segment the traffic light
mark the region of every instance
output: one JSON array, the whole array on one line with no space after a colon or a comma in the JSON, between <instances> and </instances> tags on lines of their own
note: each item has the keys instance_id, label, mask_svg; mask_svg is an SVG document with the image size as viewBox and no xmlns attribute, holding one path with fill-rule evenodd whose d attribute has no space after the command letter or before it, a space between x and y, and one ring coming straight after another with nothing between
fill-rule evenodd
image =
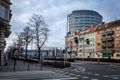
<instances>
[{"instance_id":1,"label":"traffic light","mask_svg":"<svg viewBox=\"0 0 120 80\"><path fill-rule=\"evenodd\" d=\"M78 44L78 38L76 36L74 39L74 42Z\"/></svg>"},{"instance_id":2,"label":"traffic light","mask_svg":"<svg viewBox=\"0 0 120 80\"><path fill-rule=\"evenodd\" d=\"M65 53L65 49L64 48L63 53Z\"/></svg>"},{"instance_id":3,"label":"traffic light","mask_svg":"<svg viewBox=\"0 0 120 80\"><path fill-rule=\"evenodd\" d=\"M86 43L89 44L90 44L89 39L86 39Z\"/></svg>"}]
</instances>

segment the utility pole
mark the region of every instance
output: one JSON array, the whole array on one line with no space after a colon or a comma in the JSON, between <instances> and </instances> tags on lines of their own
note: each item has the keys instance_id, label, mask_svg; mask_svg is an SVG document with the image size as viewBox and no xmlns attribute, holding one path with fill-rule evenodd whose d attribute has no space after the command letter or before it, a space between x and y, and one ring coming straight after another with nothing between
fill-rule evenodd
<instances>
[{"instance_id":1,"label":"utility pole","mask_svg":"<svg viewBox=\"0 0 120 80\"><path fill-rule=\"evenodd\" d=\"M98 64L100 64L100 50L98 50Z\"/></svg>"},{"instance_id":2,"label":"utility pole","mask_svg":"<svg viewBox=\"0 0 120 80\"><path fill-rule=\"evenodd\" d=\"M84 60L84 53L85 55L84 50L84 41L85 37L83 35L83 62Z\"/></svg>"},{"instance_id":3,"label":"utility pole","mask_svg":"<svg viewBox=\"0 0 120 80\"><path fill-rule=\"evenodd\" d=\"M67 18L66 31L66 38L64 39L66 39L65 43L66 41L66 45L65 50L66 48L65 55L65 63L67 63L67 58L68 50L67 52L68 46L68 40L67 42L68 34L68 16L67 14Z\"/></svg>"}]
</instances>

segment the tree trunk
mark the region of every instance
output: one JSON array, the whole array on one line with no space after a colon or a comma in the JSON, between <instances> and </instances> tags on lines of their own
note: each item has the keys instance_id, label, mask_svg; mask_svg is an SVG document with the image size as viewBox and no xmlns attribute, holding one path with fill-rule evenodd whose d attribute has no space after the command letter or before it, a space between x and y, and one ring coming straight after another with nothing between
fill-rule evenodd
<instances>
[{"instance_id":1,"label":"tree trunk","mask_svg":"<svg viewBox=\"0 0 120 80\"><path fill-rule=\"evenodd\" d=\"M26 42L26 61L27 59L27 46L28 44Z\"/></svg>"},{"instance_id":2,"label":"tree trunk","mask_svg":"<svg viewBox=\"0 0 120 80\"><path fill-rule=\"evenodd\" d=\"M41 71L42 69L42 56L40 52L41 48L39 46L38 51L38 60L41 65L40 68Z\"/></svg>"}]
</instances>

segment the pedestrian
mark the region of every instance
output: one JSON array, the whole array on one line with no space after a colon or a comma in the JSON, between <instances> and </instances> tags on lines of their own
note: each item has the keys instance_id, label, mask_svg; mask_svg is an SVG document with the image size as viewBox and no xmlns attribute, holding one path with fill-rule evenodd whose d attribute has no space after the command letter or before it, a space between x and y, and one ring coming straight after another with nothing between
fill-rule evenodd
<instances>
[{"instance_id":1,"label":"pedestrian","mask_svg":"<svg viewBox=\"0 0 120 80\"><path fill-rule=\"evenodd\" d=\"M5 66L9 65L7 64L8 60L8 56L5 52L4 58L5 64Z\"/></svg>"}]
</instances>

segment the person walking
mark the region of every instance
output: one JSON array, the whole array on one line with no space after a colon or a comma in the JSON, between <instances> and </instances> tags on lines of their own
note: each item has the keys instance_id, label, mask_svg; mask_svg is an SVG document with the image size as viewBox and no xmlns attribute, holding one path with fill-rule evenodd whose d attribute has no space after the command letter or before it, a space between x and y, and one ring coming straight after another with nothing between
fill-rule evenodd
<instances>
[{"instance_id":1,"label":"person walking","mask_svg":"<svg viewBox=\"0 0 120 80\"><path fill-rule=\"evenodd\" d=\"M5 65L6 67L8 64L8 55L5 53L4 57Z\"/></svg>"}]
</instances>

